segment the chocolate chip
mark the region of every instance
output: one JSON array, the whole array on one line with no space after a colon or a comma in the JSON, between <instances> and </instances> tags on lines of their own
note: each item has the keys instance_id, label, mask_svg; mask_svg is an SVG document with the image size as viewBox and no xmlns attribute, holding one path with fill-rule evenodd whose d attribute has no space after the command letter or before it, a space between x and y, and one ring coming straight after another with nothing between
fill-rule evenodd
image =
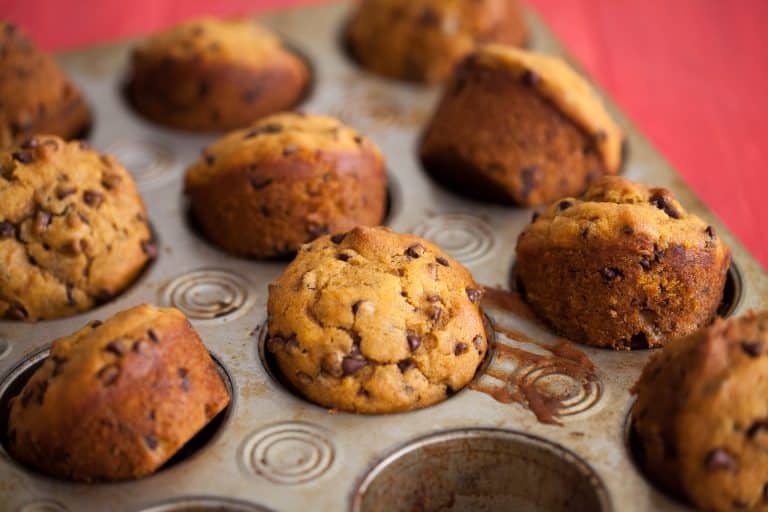
<instances>
[{"instance_id":1,"label":"chocolate chip","mask_svg":"<svg viewBox=\"0 0 768 512\"><path fill-rule=\"evenodd\" d=\"M151 341L155 343L159 343L160 339L156 333L152 328L147 331L147 335Z\"/></svg>"},{"instance_id":2,"label":"chocolate chip","mask_svg":"<svg viewBox=\"0 0 768 512\"><path fill-rule=\"evenodd\" d=\"M122 176L115 174L106 174L102 176L101 184L104 188L108 190L112 190L118 188L122 180Z\"/></svg>"},{"instance_id":3,"label":"chocolate chip","mask_svg":"<svg viewBox=\"0 0 768 512\"><path fill-rule=\"evenodd\" d=\"M660 193L656 193L650 198L649 202L653 205L659 209L663 210L668 216L674 219L679 219L680 215L678 211L673 207L669 199L664 195Z\"/></svg>"},{"instance_id":4,"label":"chocolate chip","mask_svg":"<svg viewBox=\"0 0 768 512\"><path fill-rule=\"evenodd\" d=\"M540 78L538 74L531 70L526 69L522 74L520 78L522 83L528 86L534 86L539 82Z\"/></svg>"},{"instance_id":5,"label":"chocolate chip","mask_svg":"<svg viewBox=\"0 0 768 512\"><path fill-rule=\"evenodd\" d=\"M158 250L156 244L151 240L142 240L140 244L142 251L149 259L155 259L158 255Z\"/></svg>"},{"instance_id":6,"label":"chocolate chip","mask_svg":"<svg viewBox=\"0 0 768 512\"><path fill-rule=\"evenodd\" d=\"M150 450L154 450L158 447L158 442L157 438L153 435L149 434L149 435L144 436L144 441L147 446Z\"/></svg>"},{"instance_id":7,"label":"chocolate chip","mask_svg":"<svg viewBox=\"0 0 768 512\"><path fill-rule=\"evenodd\" d=\"M335 244L340 244L344 239L346 235L346 233L339 233L332 235L330 239Z\"/></svg>"},{"instance_id":8,"label":"chocolate chip","mask_svg":"<svg viewBox=\"0 0 768 512\"><path fill-rule=\"evenodd\" d=\"M97 376L101 381L103 385L108 386L113 384L118 378L120 373L120 369L118 365L113 363L103 367L98 371Z\"/></svg>"},{"instance_id":9,"label":"chocolate chip","mask_svg":"<svg viewBox=\"0 0 768 512\"><path fill-rule=\"evenodd\" d=\"M742 350L748 355L752 357L757 357L763 353L764 347L764 343L758 340L756 341L742 341L741 346Z\"/></svg>"},{"instance_id":10,"label":"chocolate chip","mask_svg":"<svg viewBox=\"0 0 768 512\"><path fill-rule=\"evenodd\" d=\"M320 225L312 223L307 226L307 232L312 239L313 239L328 233L330 228L327 224L323 225Z\"/></svg>"},{"instance_id":11,"label":"chocolate chip","mask_svg":"<svg viewBox=\"0 0 768 512\"><path fill-rule=\"evenodd\" d=\"M434 307L431 313L430 318L432 321L437 322L440 320L441 314L442 311L440 307Z\"/></svg>"},{"instance_id":12,"label":"chocolate chip","mask_svg":"<svg viewBox=\"0 0 768 512\"><path fill-rule=\"evenodd\" d=\"M632 226L628 225L624 225L621 232L627 235L632 235L634 234L634 230Z\"/></svg>"},{"instance_id":13,"label":"chocolate chip","mask_svg":"<svg viewBox=\"0 0 768 512\"><path fill-rule=\"evenodd\" d=\"M343 253L339 253L341 254L337 255L337 259L344 262L348 261L351 257L349 254Z\"/></svg>"},{"instance_id":14,"label":"chocolate chip","mask_svg":"<svg viewBox=\"0 0 768 512\"><path fill-rule=\"evenodd\" d=\"M38 405L42 405L44 401L44 397L48 387L48 379L39 381L32 385L28 385L25 389L21 397L22 406L26 407L34 400Z\"/></svg>"},{"instance_id":15,"label":"chocolate chip","mask_svg":"<svg viewBox=\"0 0 768 512\"><path fill-rule=\"evenodd\" d=\"M454 350L454 354L457 356L463 354L467 352L468 348L467 344L462 342L460 342L455 345Z\"/></svg>"},{"instance_id":16,"label":"chocolate chip","mask_svg":"<svg viewBox=\"0 0 768 512\"><path fill-rule=\"evenodd\" d=\"M190 382L188 376L188 370L185 368L178 368L177 373L181 381L181 387L184 392L190 392Z\"/></svg>"},{"instance_id":17,"label":"chocolate chip","mask_svg":"<svg viewBox=\"0 0 768 512\"><path fill-rule=\"evenodd\" d=\"M57 187L55 192L57 199L61 200L71 195L75 194L77 190L74 186L61 185Z\"/></svg>"},{"instance_id":18,"label":"chocolate chip","mask_svg":"<svg viewBox=\"0 0 768 512\"><path fill-rule=\"evenodd\" d=\"M54 377L58 376L61 372L61 368L63 364L67 362L68 359L53 355L49 357L52 364L51 376Z\"/></svg>"},{"instance_id":19,"label":"chocolate chip","mask_svg":"<svg viewBox=\"0 0 768 512\"><path fill-rule=\"evenodd\" d=\"M423 8L417 20L420 25L427 27L431 27L438 26L440 22L440 13L428 6Z\"/></svg>"},{"instance_id":20,"label":"chocolate chip","mask_svg":"<svg viewBox=\"0 0 768 512\"><path fill-rule=\"evenodd\" d=\"M478 335L473 338L473 344L478 351L482 353L483 347L483 337L479 335Z\"/></svg>"},{"instance_id":21,"label":"chocolate chip","mask_svg":"<svg viewBox=\"0 0 768 512\"><path fill-rule=\"evenodd\" d=\"M356 357L344 357L342 361L342 370L344 375L350 375L355 373L365 366L367 365L367 360Z\"/></svg>"},{"instance_id":22,"label":"chocolate chip","mask_svg":"<svg viewBox=\"0 0 768 512\"><path fill-rule=\"evenodd\" d=\"M397 363L397 365L400 371L404 373L408 370L413 368L416 367L416 363L411 359L410 358L408 359L404 359Z\"/></svg>"},{"instance_id":23,"label":"chocolate chip","mask_svg":"<svg viewBox=\"0 0 768 512\"><path fill-rule=\"evenodd\" d=\"M124 339L120 338L114 340L110 342L105 346L105 350L114 354L119 357L123 356L126 350L124 346Z\"/></svg>"},{"instance_id":24,"label":"chocolate chip","mask_svg":"<svg viewBox=\"0 0 768 512\"><path fill-rule=\"evenodd\" d=\"M557 204L558 211L563 211L573 206L573 202L569 200L562 200Z\"/></svg>"},{"instance_id":25,"label":"chocolate chip","mask_svg":"<svg viewBox=\"0 0 768 512\"><path fill-rule=\"evenodd\" d=\"M652 262L649 256L642 256L639 263L643 270L648 271L652 268L651 267Z\"/></svg>"},{"instance_id":26,"label":"chocolate chip","mask_svg":"<svg viewBox=\"0 0 768 512\"><path fill-rule=\"evenodd\" d=\"M39 144L38 140L36 138L32 137L27 139L20 144L21 149L32 149L38 146Z\"/></svg>"},{"instance_id":27,"label":"chocolate chip","mask_svg":"<svg viewBox=\"0 0 768 512\"><path fill-rule=\"evenodd\" d=\"M28 319L28 313L26 309L20 305L12 305L5 311L5 317L12 320L24 321Z\"/></svg>"},{"instance_id":28,"label":"chocolate chip","mask_svg":"<svg viewBox=\"0 0 768 512\"><path fill-rule=\"evenodd\" d=\"M760 419L753 422L747 430L745 435L750 439L754 438L760 431L764 431L768 430L768 420L764 419Z\"/></svg>"},{"instance_id":29,"label":"chocolate chip","mask_svg":"<svg viewBox=\"0 0 768 512\"><path fill-rule=\"evenodd\" d=\"M244 139L246 139L258 136L262 134L271 134L278 133L282 131L282 126L272 123L267 124L267 125L251 130L245 134Z\"/></svg>"},{"instance_id":30,"label":"chocolate chip","mask_svg":"<svg viewBox=\"0 0 768 512\"><path fill-rule=\"evenodd\" d=\"M425 251L424 247L420 244L414 244L407 248L405 252L406 255L412 258L419 258Z\"/></svg>"},{"instance_id":31,"label":"chocolate chip","mask_svg":"<svg viewBox=\"0 0 768 512\"><path fill-rule=\"evenodd\" d=\"M712 449L706 456L705 461L706 468L710 471L718 471L722 470L734 472L738 471L738 463L727 451L721 448Z\"/></svg>"},{"instance_id":32,"label":"chocolate chip","mask_svg":"<svg viewBox=\"0 0 768 512\"><path fill-rule=\"evenodd\" d=\"M0 222L0 239L5 239L14 238L16 233L16 229L14 225L8 221Z\"/></svg>"},{"instance_id":33,"label":"chocolate chip","mask_svg":"<svg viewBox=\"0 0 768 512\"><path fill-rule=\"evenodd\" d=\"M83 194L83 199L85 203L89 206L93 208L98 208L103 201L103 196L98 192L91 190L86 190Z\"/></svg>"},{"instance_id":34,"label":"chocolate chip","mask_svg":"<svg viewBox=\"0 0 768 512\"><path fill-rule=\"evenodd\" d=\"M601 270L601 276L605 282L610 282L619 277L623 277L623 273L619 269L611 267L606 267Z\"/></svg>"},{"instance_id":35,"label":"chocolate chip","mask_svg":"<svg viewBox=\"0 0 768 512\"><path fill-rule=\"evenodd\" d=\"M481 299L482 295L482 291L477 289L471 288L466 288L466 293L470 301L474 304L476 304Z\"/></svg>"},{"instance_id":36,"label":"chocolate chip","mask_svg":"<svg viewBox=\"0 0 768 512\"><path fill-rule=\"evenodd\" d=\"M103 322L99 320L94 320L90 322L89 322L88 326L94 329L104 324L103 323Z\"/></svg>"},{"instance_id":37,"label":"chocolate chip","mask_svg":"<svg viewBox=\"0 0 768 512\"><path fill-rule=\"evenodd\" d=\"M409 331L406 337L409 347L412 352L416 350L420 346L422 341L420 337L414 333Z\"/></svg>"},{"instance_id":38,"label":"chocolate chip","mask_svg":"<svg viewBox=\"0 0 768 512\"><path fill-rule=\"evenodd\" d=\"M270 185L274 179L261 176L252 176L248 178L252 188L257 190L265 188Z\"/></svg>"},{"instance_id":39,"label":"chocolate chip","mask_svg":"<svg viewBox=\"0 0 768 512\"><path fill-rule=\"evenodd\" d=\"M209 83L205 81L201 81L198 85L198 96L201 97L207 96L210 91L210 85Z\"/></svg>"},{"instance_id":40,"label":"chocolate chip","mask_svg":"<svg viewBox=\"0 0 768 512\"><path fill-rule=\"evenodd\" d=\"M359 146L360 146L363 144L364 138L360 135L355 135L353 138L354 142Z\"/></svg>"},{"instance_id":41,"label":"chocolate chip","mask_svg":"<svg viewBox=\"0 0 768 512\"><path fill-rule=\"evenodd\" d=\"M18 151L12 153L13 159L21 163L26 164L33 162L34 158L30 152L24 151Z\"/></svg>"},{"instance_id":42,"label":"chocolate chip","mask_svg":"<svg viewBox=\"0 0 768 512\"><path fill-rule=\"evenodd\" d=\"M717 235L714 227L712 226L708 226L705 230L705 231L710 238L710 239L714 239L713 240L717 238Z\"/></svg>"},{"instance_id":43,"label":"chocolate chip","mask_svg":"<svg viewBox=\"0 0 768 512\"><path fill-rule=\"evenodd\" d=\"M436 260L437 263L443 266L448 267L449 267L449 263L446 258L441 257L437 257Z\"/></svg>"}]
</instances>

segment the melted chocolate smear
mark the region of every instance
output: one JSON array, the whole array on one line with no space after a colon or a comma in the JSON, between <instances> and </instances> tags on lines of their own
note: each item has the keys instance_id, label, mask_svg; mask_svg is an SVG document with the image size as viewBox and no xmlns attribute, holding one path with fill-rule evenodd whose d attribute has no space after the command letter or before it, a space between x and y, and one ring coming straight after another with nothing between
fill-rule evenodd
<instances>
[{"instance_id":1,"label":"melted chocolate smear","mask_svg":"<svg viewBox=\"0 0 768 512\"><path fill-rule=\"evenodd\" d=\"M568 397L555 395L536 385L535 381L525 378L531 368L550 367L553 373L567 375L580 384L587 393L591 382L597 380L596 368L590 359L569 340L561 338L553 345L538 342L526 334L519 331L495 324L494 328L497 332L517 341L534 343L546 350L547 354L534 353L520 348L497 342L494 347L496 356L499 360L507 359L515 362L513 370L500 369L496 364L486 370L486 374L500 382L477 381L469 385L471 389L487 394L499 402L507 404L516 403L530 409L541 423L557 425L563 425L558 419L559 413L564 407L563 401ZM482 302L483 306L504 310L526 319L541 323L518 293L486 287Z\"/></svg>"}]
</instances>

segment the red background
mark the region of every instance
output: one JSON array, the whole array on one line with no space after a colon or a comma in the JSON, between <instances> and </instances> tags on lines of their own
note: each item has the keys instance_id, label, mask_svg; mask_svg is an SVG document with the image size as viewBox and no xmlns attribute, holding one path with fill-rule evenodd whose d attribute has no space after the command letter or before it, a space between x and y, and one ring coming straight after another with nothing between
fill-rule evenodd
<instances>
[{"instance_id":1,"label":"red background","mask_svg":"<svg viewBox=\"0 0 768 512\"><path fill-rule=\"evenodd\" d=\"M764 198L768 185L768 175L762 169L768 153L768 1L762 0L527 0L551 25L572 53L612 96L760 262L768 268L768 215ZM317 0L0 0L0 16L22 25L48 50L60 50L147 33L188 17L209 13L228 15L324 2Z\"/></svg>"}]
</instances>

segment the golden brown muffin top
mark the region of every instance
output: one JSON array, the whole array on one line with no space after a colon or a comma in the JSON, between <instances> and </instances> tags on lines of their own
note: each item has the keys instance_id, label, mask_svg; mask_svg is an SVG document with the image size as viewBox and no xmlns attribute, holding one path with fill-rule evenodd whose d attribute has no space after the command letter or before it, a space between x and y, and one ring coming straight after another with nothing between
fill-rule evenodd
<instances>
[{"instance_id":1,"label":"golden brown muffin top","mask_svg":"<svg viewBox=\"0 0 768 512\"><path fill-rule=\"evenodd\" d=\"M0 20L0 147L11 145L15 134L19 129L32 124L39 118L54 111L63 103L69 101L79 93L52 58L37 49L26 35L14 25Z\"/></svg>"},{"instance_id":2,"label":"golden brown muffin top","mask_svg":"<svg viewBox=\"0 0 768 512\"><path fill-rule=\"evenodd\" d=\"M255 66L261 66L282 47L278 37L249 18L222 19L207 17L185 22L152 36L135 49L137 58L166 58L182 60L193 60L229 62Z\"/></svg>"},{"instance_id":3,"label":"golden brown muffin top","mask_svg":"<svg viewBox=\"0 0 768 512\"><path fill-rule=\"evenodd\" d=\"M617 173L621 165L622 155L623 132L608 112L600 98L584 77L575 71L561 58L519 49L509 46L491 44L479 48L475 54L477 62L490 66L502 66L519 78L526 75L537 91L556 105L563 113L571 118L587 132L595 141L608 172Z\"/></svg>"},{"instance_id":4,"label":"golden brown muffin top","mask_svg":"<svg viewBox=\"0 0 768 512\"><path fill-rule=\"evenodd\" d=\"M247 128L231 132L204 149L202 157L189 168L186 178L187 186L202 185L219 175L249 166L269 162L287 156L300 158L304 155L310 156L317 152L357 152L363 150L369 151L381 158L381 154L375 144L368 139L335 118L324 116L293 113L280 113L260 119Z\"/></svg>"},{"instance_id":5,"label":"golden brown muffin top","mask_svg":"<svg viewBox=\"0 0 768 512\"><path fill-rule=\"evenodd\" d=\"M37 136L12 149L0 152L0 258L12 271L0 273L0 313L14 305L22 306L27 313L17 315L29 320L62 316L90 308L94 303L118 293L139 271L155 252L143 202L128 171L111 156L98 153L79 142L67 143L56 136Z\"/></svg>"},{"instance_id":6,"label":"golden brown muffin top","mask_svg":"<svg viewBox=\"0 0 768 512\"><path fill-rule=\"evenodd\" d=\"M432 243L409 234L398 234L387 228L358 227L347 233L324 236L302 247L295 259L269 288L269 334L273 339L271 345L285 373L302 387L301 374L312 376L314 382L303 386L302 392L324 405L362 412L390 412L426 405L444 399L447 391L460 389L471 380L485 352L487 341L480 307L481 289L474 281L469 271Z\"/></svg>"},{"instance_id":7,"label":"golden brown muffin top","mask_svg":"<svg viewBox=\"0 0 768 512\"><path fill-rule=\"evenodd\" d=\"M730 251L716 234L713 228L695 215L687 212L667 189L647 186L622 177L608 176L594 181L581 198L564 198L549 206L524 230L526 243L544 243L557 247L567 248L580 246L585 239L615 241L627 237L645 237L654 242L660 251L672 246L703 249L716 246L716 251L723 257Z\"/></svg>"}]
</instances>

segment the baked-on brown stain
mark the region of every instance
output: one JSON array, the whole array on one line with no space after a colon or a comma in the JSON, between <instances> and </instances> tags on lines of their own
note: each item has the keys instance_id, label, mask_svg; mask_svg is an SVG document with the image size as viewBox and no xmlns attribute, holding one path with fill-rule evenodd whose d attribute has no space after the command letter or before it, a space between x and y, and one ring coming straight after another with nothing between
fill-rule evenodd
<instances>
[{"instance_id":1,"label":"baked-on brown stain","mask_svg":"<svg viewBox=\"0 0 768 512\"><path fill-rule=\"evenodd\" d=\"M575 347L570 341L561 338L553 345L538 342L522 332L495 324L493 330L514 340L536 344L546 350L548 354L533 353L524 349L496 342L494 348L497 360L511 360L515 362L513 370L502 369L497 365L490 365L485 374L501 382L495 384L477 381L469 385L470 389L485 393L502 403L517 403L531 410L540 422L548 424L561 425L557 417L564 406L563 401L566 397L546 390L537 385L535 378L529 378L533 370L540 368L547 368L550 375L565 375L577 382L587 391L589 384L597 379L596 368L586 355ZM536 319L518 293L485 287L484 305L494 308L503 309L518 316Z\"/></svg>"}]
</instances>

